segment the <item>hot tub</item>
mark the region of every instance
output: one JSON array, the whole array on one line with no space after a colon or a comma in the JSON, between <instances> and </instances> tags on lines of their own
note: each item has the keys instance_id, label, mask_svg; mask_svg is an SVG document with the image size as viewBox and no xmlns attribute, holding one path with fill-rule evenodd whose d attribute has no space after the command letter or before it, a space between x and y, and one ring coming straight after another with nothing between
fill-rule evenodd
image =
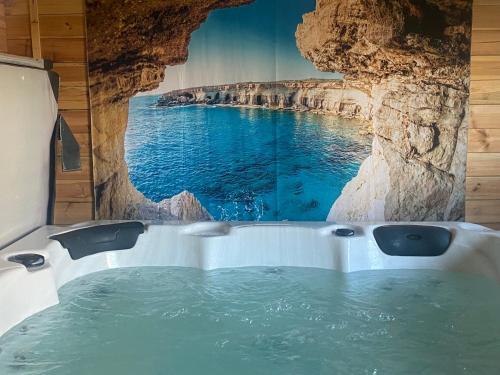
<instances>
[{"instance_id":1,"label":"hot tub","mask_svg":"<svg viewBox=\"0 0 500 375\"><path fill-rule=\"evenodd\" d=\"M58 303L58 289L70 281L93 272L122 267L159 266L193 267L208 270L219 268L266 266L312 267L348 272L367 270L398 269L428 269L476 273L500 281L500 233L477 225L465 223L421 223L448 229L452 236L451 244L445 253L437 256L390 256L381 251L373 235L374 229L385 224L361 224L339 225L324 223L212 223L174 224L146 224L144 233L139 235L134 246L130 249L101 252L73 260L68 251L56 240L48 239L55 234L77 232L83 228L98 228L111 224L110 222L84 223L70 227L44 226L4 249L0 253L0 335L28 317L46 308ZM10 261L9 258L21 254L41 254L45 259L43 266L27 269L24 265ZM342 236L334 234L339 229L352 229L352 235ZM89 249L92 253L92 244Z\"/></svg>"},{"instance_id":2,"label":"hot tub","mask_svg":"<svg viewBox=\"0 0 500 375\"><path fill-rule=\"evenodd\" d=\"M69 227L44 226L0 251L0 336L29 317L60 302L58 290L72 280L99 271L125 267L187 267L204 270L237 269L244 267L262 267L266 270L276 270L297 267L340 271L344 273L380 270L427 270L448 271L479 275L500 282L500 233L477 225L462 223L394 223L351 224L345 225L326 223L225 223L215 222L184 224L180 223L163 224L132 222L92 222Z\"/></svg>"}]
</instances>

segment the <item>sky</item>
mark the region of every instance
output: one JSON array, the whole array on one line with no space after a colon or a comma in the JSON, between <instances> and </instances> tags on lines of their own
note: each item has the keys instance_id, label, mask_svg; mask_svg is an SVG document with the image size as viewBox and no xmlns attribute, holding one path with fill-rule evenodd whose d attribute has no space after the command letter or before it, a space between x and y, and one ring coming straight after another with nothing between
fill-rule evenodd
<instances>
[{"instance_id":1,"label":"sky","mask_svg":"<svg viewBox=\"0 0 500 375\"><path fill-rule=\"evenodd\" d=\"M147 93L148 95L164 93L176 89L218 84L254 81L254 82L313 78L336 79L342 76L335 73L326 73L316 70L311 62L302 57L296 45L295 32L298 24L302 22L302 15L315 9L315 0L257 0L253 3L235 8L228 8L212 11L206 21L192 35L187 63L180 65L167 67L165 80L158 89Z\"/></svg>"}]
</instances>

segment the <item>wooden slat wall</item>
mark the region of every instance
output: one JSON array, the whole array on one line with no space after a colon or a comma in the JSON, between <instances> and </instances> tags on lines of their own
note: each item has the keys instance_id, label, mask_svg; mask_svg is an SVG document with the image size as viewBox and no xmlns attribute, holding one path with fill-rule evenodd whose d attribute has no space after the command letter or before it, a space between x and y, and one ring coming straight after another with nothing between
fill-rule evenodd
<instances>
[{"instance_id":1,"label":"wooden slat wall","mask_svg":"<svg viewBox=\"0 0 500 375\"><path fill-rule=\"evenodd\" d=\"M479 223L500 230L500 0L475 0L473 14L472 54L471 77L471 117L468 148L466 217L467 221Z\"/></svg>"},{"instance_id":2,"label":"wooden slat wall","mask_svg":"<svg viewBox=\"0 0 500 375\"><path fill-rule=\"evenodd\" d=\"M92 178L90 124L86 59L85 48L85 33L84 0L37 0L38 4L39 34L42 57L54 61L54 70L60 74L61 82L59 108L80 143L82 159L82 170L77 172L63 172L60 161L58 156L56 167L56 199L55 222L60 224L78 222L93 219L93 193ZM35 0L9 0L6 4L7 44L9 53L27 56L33 56L29 1ZM61 155L58 147L57 155Z\"/></svg>"},{"instance_id":3,"label":"wooden slat wall","mask_svg":"<svg viewBox=\"0 0 500 375\"><path fill-rule=\"evenodd\" d=\"M7 37L6 30L5 11L5 7L3 1L4 0L0 0L0 52L7 52Z\"/></svg>"},{"instance_id":4,"label":"wooden slat wall","mask_svg":"<svg viewBox=\"0 0 500 375\"><path fill-rule=\"evenodd\" d=\"M90 120L87 72L87 63L85 49L85 33L84 0L39 0L40 28L43 57L52 60L54 64L54 70L60 74L61 82L59 108L72 130L79 144L82 158L82 170L77 172L62 172L61 162L57 159L56 182L56 200L55 223L71 223L94 219L91 153Z\"/></svg>"},{"instance_id":5,"label":"wooden slat wall","mask_svg":"<svg viewBox=\"0 0 500 375\"><path fill-rule=\"evenodd\" d=\"M58 163L57 178L57 192L56 223L71 223L91 219L93 214L92 179L89 110L86 73L84 0L38 0L38 8L42 56L55 61L55 69L61 76L62 83L60 108L76 135L82 150L82 171L63 173ZM500 230L500 0L475 0L473 18L471 93L471 121L469 135L469 146L467 172L467 190L466 217L467 221L482 223ZM32 56L31 32L28 0L9 0L6 5L7 45L9 53ZM0 37L2 31L0 20Z\"/></svg>"}]
</instances>

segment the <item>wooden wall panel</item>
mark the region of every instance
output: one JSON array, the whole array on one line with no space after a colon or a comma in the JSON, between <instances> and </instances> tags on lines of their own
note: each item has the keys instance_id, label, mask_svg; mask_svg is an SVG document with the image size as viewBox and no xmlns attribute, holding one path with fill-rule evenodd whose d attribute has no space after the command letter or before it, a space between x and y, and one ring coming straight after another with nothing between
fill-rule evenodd
<instances>
[{"instance_id":1,"label":"wooden wall panel","mask_svg":"<svg viewBox=\"0 0 500 375\"><path fill-rule=\"evenodd\" d=\"M470 89L470 102L472 105L477 104L483 104L487 105L500 104L500 80L475 80L471 82Z\"/></svg>"},{"instance_id":2,"label":"wooden wall panel","mask_svg":"<svg viewBox=\"0 0 500 375\"><path fill-rule=\"evenodd\" d=\"M38 0L39 15L68 15L73 14L84 15L84 0ZM29 14L29 7L28 0L6 0L6 10L11 15L25 15Z\"/></svg>"},{"instance_id":3,"label":"wooden wall panel","mask_svg":"<svg viewBox=\"0 0 500 375\"><path fill-rule=\"evenodd\" d=\"M72 130L80 146L82 170L73 172L63 172L60 162L60 144L57 148L56 196L55 223L66 224L90 220L94 218L90 124L86 52L85 48L85 29L84 0L38 0L38 9L40 21L40 30L42 57L54 61L54 69L60 76L61 82L59 104L60 112L64 117ZM18 6L17 13L22 14L22 7Z\"/></svg>"},{"instance_id":4,"label":"wooden wall panel","mask_svg":"<svg viewBox=\"0 0 500 375\"><path fill-rule=\"evenodd\" d=\"M500 42L498 32L495 30L474 30L474 41L472 45L472 54L476 56L496 56L500 55Z\"/></svg>"},{"instance_id":5,"label":"wooden wall panel","mask_svg":"<svg viewBox=\"0 0 500 375\"><path fill-rule=\"evenodd\" d=\"M86 86L79 86L69 85L62 83L61 79L61 83L59 95L59 108L62 110L89 110L89 101L88 90Z\"/></svg>"},{"instance_id":6,"label":"wooden wall panel","mask_svg":"<svg viewBox=\"0 0 500 375\"><path fill-rule=\"evenodd\" d=\"M79 38L84 35L85 26L85 22L83 14L81 15L40 15L40 24L41 34L48 38L69 38L74 37Z\"/></svg>"},{"instance_id":7,"label":"wooden wall panel","mask_svg":"<svg viewBox=\"0 0 500 375\"><path fill-rule=\"evenodd\" d=\"M482 224L499 224L500 210L500 200L495 200L481 199L483 200L468 199L466 202L467 220L471 222Z\"/></svg>"},{"instance_id":8,"label":"wooden wall panel","mask_svg":"<svg viewBox=\"0 0 500 375\"><path fill-rule=\"evenodd\" d=\"M55 70L61 75L61 112L67 120L82 148L82 170L74 172L63 172L59 164L56 172L57 188L56 223L71 223L91 219L93 214L92 181L92 167L90 139L90 121L87 88L87 75L86 68L84 0L38 0L38 8L42 56L53 61ZM469 151L467 159L467 193L466 220L500 229L500 0L474 0L471 78L471 116L469 138ZM5 5L6 25L6 45L9 53L32 56L31 32L28 0L10 0ZM0 20L0 49L2 31Z\"/></svg>"},{"instance_id":9,"label":"wooden wall panel","mask_svg":"<svg viewBox=\"0 0 500 375\"><path fill-rule=\"evenodd\" d=\"M467 197L472 200L482 200L493 199L500 200L500 177L494 176L492 177L468 177L466 187Z\"/></svg>"},{"instance_id":10,"label":"wooden wall panel","mask_svg":"<svg viewBox=\"0 0 500 375\"><path fill-rule=\"evenodd\" d=\"M474 22L473 26L474 30L497 30L499 27L500 4L490 3L488 4L484 3L474 2Z\"/></svg>"},{"instance_id":11,"label":"wooden wall panel","mask_svg":"<svg viewBox=\"0 0 500 375\"><path fill-rule=\"evenodd\" d=\"M481 177L496 176L500 176L500 153L473 153L469 152L467 156L467 177Z\"/></svg>"},{"instance_id":12,"label":"wooden wall panel","mask_svg":"<svg viewBox=\"0 0 500 375\"><path fill-rule=\"evenodd\" d=\"M10 15L25 15L25 16L29 14L29 7L28 0L7 0L9 1L4 1L5 3L6 13Z\"/></svg>"},{"instance_id":13,"label":"wooden wall panel","mask_svg":"<svg viewBox=\"0 0 500 375\"><path fill-rule=\"evenodd\" d=\"M469 129L468 148L468 152L500 152L500 129Z\"/></svg>"},{"instance_id":14,"label":"wooden wall panel","mask_svg":"<svg viewBox=\"0 0 500 375\"><path fill-rule=\"evenodd\" d=\"M55 220L56 224L72 224L92 220L94 213L94 207L93 203L87 202L62 202L56 201Z\"/></svg>"},{"instance_id":15,"label":"wooden wall panel","mask_svg":"<svg viewBox=\"0 0 500 375\"><path fill-rule=\"evenodd\" d=\"M500 80L500 56L472 56L471 61L471 74L475 81L489 80Z\"/></svg>"},{"instance_id":16,"label":"wooden wall panel","mask_svg":"<svg viewBox=\"0 0 500 375\"><path fill-rule=\"evenodd\" d=\"M472 52L471 65L471 105L470 109L471 117L469 133L466 192L466 220L486 225L496 229L500 229L500 20L500 0L475 0L473 12Z\"/></svg>"},{"instance_id":17,"label":"wooden wall panel","mask_svg":"<svg viewBox=\"0 0 500 375\"><path fill-rule=\"evenodd\" d=\"M81 170L70 172L64 172L59 157L56 159L56 209L55 216L58 224L70 224L83 221L91 220L93 217L93 201L92 167L91 158L88 156L81 158Z\"/></svg>"},{"instance_id":18,"label":"wooden wall panel","mask_svg":"<svg viewBox=\"0 0 500 375\"><path fill-rule=\"evenodd\" d=\"M6 33L7 37L7 52L11 54L32 57L32 50L31 35L29 17L29 5L28 0L10 0L8 1L4 1L5 5L5 11L7 31Z\"/></svg>"},{"instance_id":19,"label":"wooden wall panel","mask_svg":"<svg viewBox=\"0 0 500 375\"><path fill-rule=\"evenodd\" d=\"M471 116L470 129L500 129L500 105L472 105L471 108Z\"/></svg>"},{"instance_id":20,"label":"wooden wall panel","mask_svg":"<svg viewBox=\"0 0 500 375\"><path fill-rule=\"evenodd\" d=\"M20 40L16 39L8 39L7 37L7 52L10 54L22 56L31 56L32 52L31 39L24 39Z\"/></svg>"},{"instance_id":21,"label":"wooden wall panel","mask_svg":"<svg viewBox=\"0 0 500 375\"><path fill-rule=\"evenodd\" d=\"M54 63L53 70L59 74L61 81L65 86L82 87L87 87L87 65L84 63L66 63Z\"/></svg>"},{"instance_id":22,"label":"wooden wall panel","mask_svg":"<svg viewBox=\"0 0 500 375\"><path fill-rule=\"evenodd\" d=\"M81 0L38 0L39 6L39 15L69 15L74 14L84 16L85 2Z\"/></svg>"},{"instance_id":23,"label":"wooden wall panel","mask_svg":"<svg viewBox=\"0 0 500 375\"><path fill-rule=\"evenodd\" d=\"M7 15L6 18L7 34L9 39L30 39L31 37L30 22L29 15Z\"/></svg>"},{"instance_id":24,"label":"wooden wall panel","mask_svg":"<svg viewBox=\"0 0 500 375\"><path fill-rule=\"evenodd\" d=\"M6 25L5 10L5 6L3 2L3 0L0 0L0 52L7 52L7 30Z\"/></svg>"},{"instance_id":25,"label":"wooden wall panel","mask_svg":"<svg viewBox=\"0 0 500 375\"><path fill-rule=\"evenodd\" d=\"M86 62L85 43L85 38L42 38L41 42L42 46L42 52L43 58L51 60L51 61L63 63L63 62L80 63Z\"/></svg>"}]
</instances>

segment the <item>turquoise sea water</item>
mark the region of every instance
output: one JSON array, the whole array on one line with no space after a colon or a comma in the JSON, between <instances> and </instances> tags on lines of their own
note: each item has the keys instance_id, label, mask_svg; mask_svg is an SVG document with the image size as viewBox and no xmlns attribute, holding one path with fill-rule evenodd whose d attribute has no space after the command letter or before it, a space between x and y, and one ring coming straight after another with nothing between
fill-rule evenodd
<instances>
[{"instance_id":1,"label":"turquoise sea water","mask_svg":"<svg viewBox=\"0 0 500 375\"><path fill-rule=\"evenodd\" d=\"M207 271L165 267L150 267L112 270L93 274L70 282L60 290L61 303L24 321L0 338L0 374L5 375L139 375L291 375L365 375L457 375L461 374L490 375L499 374L500 334L500 286L495 282L478 277L434 271L374 271L346 274L325 270L302 268L248 268Z\"/></svg>"},{"instance_id":2,"label":"turquoise sea water","mask_svg":"<svg viewBox=\"0 0 500 375\"><path fill-rule=\"evenodd\" d=\"M324 115L253 108L218 107L197 105L171 108L155 108L157 96L134 97L130 102L129 123L126 135L126 158L132 183L148 198L157 202L186 190L194 194L217 220L325 220L332 205L347 182L356 175L360 164L369 154L371 147L371 138L359 135L360 122Z\"/></svg>"}]
</instances>

